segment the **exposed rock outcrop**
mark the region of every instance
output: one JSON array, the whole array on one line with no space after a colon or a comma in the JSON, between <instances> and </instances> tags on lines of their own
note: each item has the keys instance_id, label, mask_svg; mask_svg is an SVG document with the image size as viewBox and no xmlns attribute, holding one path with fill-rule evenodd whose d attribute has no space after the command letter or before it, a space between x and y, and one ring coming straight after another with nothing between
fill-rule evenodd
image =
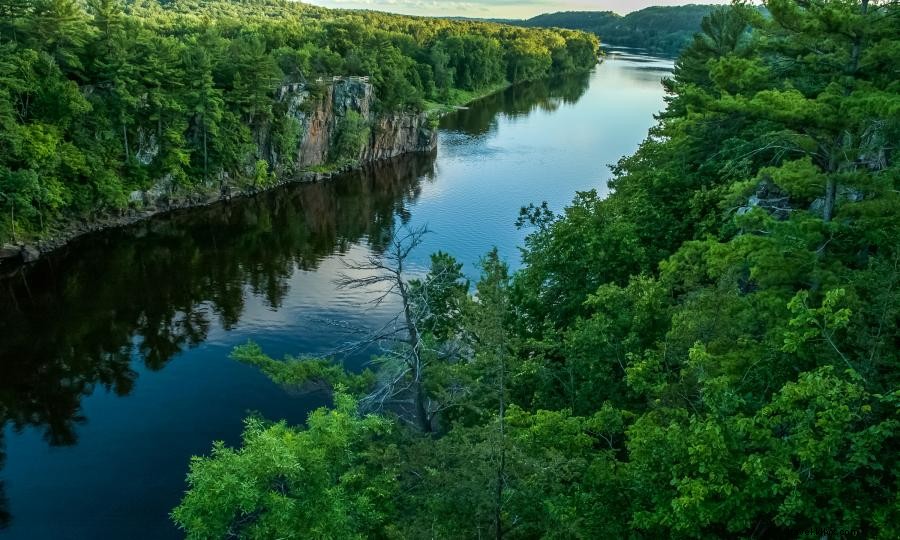
<instances>
[{"instance_id":1,"label":"exposed rock outcrop","mask_svg":"<svg viewBox=\"0 0 900 540\"><path fill-rule=\"evenodd\" d=\"M374 121L369 143L362 151L359 160L364 161L373 161L392 158L407 152L418 151L433 151L437 145L437 134L435 129L429 126L429 121L425 113L414 114L393 113L378 116Z\"/></svg>"},{"instance_id":2,"label":"exposed rock outcrop","mask_svg":"<svg viewBox=\"0 0 900 540\"><path fill-rule=\"evenodd\" d=\"M335 77L312 87L299 83L283 85L276 93L275 98L283 107L284 113L296 120L300 127L298 142L288 160L278 155L270 124L257 128L253 135L258 148L258 156L267 161L274 175L263 187L225 172L210 176L207 181L187 192L169 177L160 178L149 190L129 192L130 208L121 214L98 216L93 219L59 224L56 232L36 243L1 246L0 265L28 263L84 234L134 223L171 210L208 205L218 201L251 194L292 182L322 181L353 167L414 152L433 152L437 145L437 132L425 113L407 112L377 112L374 88L365 77ZM359 115L367 124L368 139L361 144L356 158L332 167L336 161L332 155L338 130L351 110ZM140 163L149 164L158 154L159 146L154 134L139 130L136 158ZM249 166L246 175L252 178L254 171ZM291 163L288 171L282 165L286 162Z\"/></svg>"},{"instance_id":3,"label":"exposed rock outcrop","mask_svg":"<svg viewBox=\"0 0 900 540\"><path fill-rule=\"evenodd\" d=\"M279 101L287 104L287 113L300 124L300 143L291 161L297 171L326 164L335 161L331 155L339 127L350 111L359 114L369 126L368 142L362 145L355 160L362 163L395 157L404 153L433 151L437 145L436 130L430 126L426 113L402 112L382 113L376 112L374 88L365 78L337 78L325 86L320 96L313 95L309 88L303 84L284 85L277 94ZM258 134L257 140L262 154L273 167L280 161L269 132Z\"/></svg>"},{"instance_id":4,"label":"exposed rock outcrop","mask_svg":"<svg viewBox=\"0 0 900 540\"><path fill-rule=\"evenodd\" d=\"M838 205L844 202L859 202L864 200L865 196L863 192L855 189L843 186L839 186L837 191L836 202ZM809 211L815 215L820 217L824 215L825 203L825 197L818 197L809 205Z\"/></svg>"},{"instance_id":5,"label":"exposed rock outcrop","mask_svg":"<svg viewBox=\"0 0 900 540\"><path fill-rule=\"evenodd\" d=\"M803 208L797 201L792 201L789 193L768 179L764 179L757 185L755 193L748 198L746 205L737 208L736 215L743 215L755 208L760 208L764 210L776 219L782 221L788 219L791 213ZM862 191L839 185L835 202L839 204L847 202L852 203L859 202L865 199L865 195ZM809 204L807 210L814 215L822 217L824 213L825 203L825 197L818 197Z\"/></svg>"},{"instance_id":6,"label":"exposed rock outcrop","mask_svg":"<svg viewBox=\"0 0 900 540\"><path fill-rule=\"evenodd\" d=\"M758 184L755 194L749 197L746 205L737 209L737 214L742 215L748 212L754 208L761 208L778 220L786 220L794 210L791 204L789 194L769 180L763 180Z\"/></svg>"}]
</instances>

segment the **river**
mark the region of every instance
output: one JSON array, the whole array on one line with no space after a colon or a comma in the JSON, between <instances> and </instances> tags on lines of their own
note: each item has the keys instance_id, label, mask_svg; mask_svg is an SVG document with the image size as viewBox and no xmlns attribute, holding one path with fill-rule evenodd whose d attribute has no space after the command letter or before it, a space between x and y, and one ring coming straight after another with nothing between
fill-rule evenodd
<instances>
[{"instance_id":1,"label":"river","mask_svg":"<svg viewBox=\"0 0 900 540\"><path fill-rule=\"evenodd\" d=\"M590 75L519 85L441 119L437 155L409 156L365 168L326 183L289 186L254 197L159 217L134 226L86 237L0 284L0 536L25 539L178 538L179 534L167 517L182 495L190 456L209 453L213 439L238 444L243 420L250 411L300 424L311 409L328 403L326 394L294 394L277 386L251 368L227 358L232 347L252 339L277 358L286 354L331 354L392 313L395 305L366 306L367 292L338 290L333 282L344 261L377 252L393 229L426 225L433 231L415 254L413 273L424 268L430 253L439 249L455 255L473 278L478 258L494 246L515 269L525 232L513 226L521 206L543 201L560 211L580 189L605 192L611 164L637 148L664 104L660 81L672 66L668 60L615 52ZM371 351L360 351L342 359L351 365L362 365Z\"/></svg>"}]
</instances>

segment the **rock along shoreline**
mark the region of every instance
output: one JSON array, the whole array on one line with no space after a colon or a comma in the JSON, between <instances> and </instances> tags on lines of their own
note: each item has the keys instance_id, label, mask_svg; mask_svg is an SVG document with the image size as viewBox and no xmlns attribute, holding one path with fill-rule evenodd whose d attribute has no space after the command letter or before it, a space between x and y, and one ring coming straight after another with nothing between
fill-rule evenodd
<instances>
[{"instance_id":1,"label":"rock along shoreline","mask_svg":"<svg viewBox=\"0 0 900 540\"><path fill-rule=\"evenodd\" d=\"M33 263L83 237L109 230L130 226L146 220L180 210L205 207L227 202L233 199L250 197L288 185L331 181L344 174L361 169L383 159L376 159L352 165L346 166L325 172L306 172L279 179L275 182L266 186L241 189L227 185L217 192L190 194L161 204L157 203L144 208L130 208L119 215L109 215L87 220L72 220L59 224L57 230L45 238L34 241L0 245L0 277ZM407 153L436 153L436 147Z\"/></svg>"}]
</instances>

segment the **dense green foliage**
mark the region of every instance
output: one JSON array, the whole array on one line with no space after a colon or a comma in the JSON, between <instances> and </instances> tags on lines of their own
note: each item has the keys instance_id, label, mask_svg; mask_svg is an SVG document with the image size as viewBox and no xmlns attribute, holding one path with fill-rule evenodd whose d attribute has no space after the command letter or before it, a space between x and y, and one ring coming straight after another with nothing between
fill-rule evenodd
<instances>
[{"instance_id":1,"label":"dense green foliage","mask_svg":"<svg viewBox=\"0 0 900 540\"><path fill-rule=\"evenodd\" d=\"M264 539L284 537L285 530L294 538L367 538L377 533L392 509L391 494L397 487L392 469L381 467L382 449L370 444L370 440L390 433L390 422L374 416L358 419L353 398L339 393L333 411L319 410L310 415L306 431L296 432L283 423L270 426L257 419L247 420L244 448L236 452L218 443L212 460L195 459L189 480L195 487L174 515L177 520L187 524L196 538L226 538L238 533L243 537ZM255 515L250 511L242 520L234 521L235 508L253 509L265 506L269 511Z\"/></svg>"},{"instance_id":2,"label":"dense green foliage","mask_svg":"<svg viewBox=\"0 0 900 540\"><path fill-rule=\"evenodd\" d=\"M528 27L563 28L579 30L595 33L605 43L616 46L641 48L653 53L674 56L690 43L692 36L700 30L700 22L716 7L711 5L692 5L680 6L654 6L635 11L623 16L609 11L578 11L543 14L524 21L514 23Z\"/></svg>"},{"instance_id":3,"label":"dense green foliage","mask_svg":"<svg viewBox=\"0 0 900 540\"><path fill-rule=\"evenodd\" d=\"M374 83L379 110L422 110L430 102L455 102L459 92L474 92L549 75L590 69L596 62L597 40L592 35L566 30L530 30L493 24L407 17L377 13L328 10L286 0L34 0L0 4L0 217L0 243L31 235L48 235L59 218L88 218L139 204L130 194L162 184L190 194L216 191L228 178L260 188L272 182L272 172L289 169L291 152L303 134L276 96L282 83L307 82L315 93L318 76L365 75ZM336 143L340 161L357 149L369 132L364 119L349 118ZM259 145L268 136L273 142L275 152L264 152Z\"/></svg>"},{"instance_id":4,"label":"dense green foliage","mask_svg":"<svg viewBox=\"0 0 900 540\"><path fill-rule=\"evenodd\" d=\"M668 87L668 107L638 151L617 164L610 197L581 192L561 216L539 206L523 209L522 222L534 226L524 249L525 268L510 276L495 252L486 256L473 296L462 292L453 261L441 253L409 302L436 319L410 318L424 337L390 353L430 359L418 373L428 410L438 411L435 435L402 426L409 417L384 410L382 418L395 418L390 431L368 414L355 415L340 385L337 410L314 412L306 429L250 424L242 450L215 449L214 456L193 461L189 493L173 516L192 538L210 534L304 536L408 538L809 538L852 536L890 539L900 536L900 416L900 169L894 148L900 137L900 6L890 2L841 0L768 0L769 18L743 5L714 12L678 62ZM324 483L318 450L303 441L322 437L323 418L330 418L344 452ZM335 528L322 532L317 520L301 521L308 499L336 514ZM290 465L308 463L310 473L296 473ZM363 392L356 411L371 411Z\"/></svg>"}]
</instances>

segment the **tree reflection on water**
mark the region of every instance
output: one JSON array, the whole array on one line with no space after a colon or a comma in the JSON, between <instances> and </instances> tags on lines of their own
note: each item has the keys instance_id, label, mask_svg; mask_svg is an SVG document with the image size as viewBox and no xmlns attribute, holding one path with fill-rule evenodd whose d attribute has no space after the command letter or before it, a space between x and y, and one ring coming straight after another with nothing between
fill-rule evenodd
<instances>
[{"instance_id":1,"label":"tree reflection on water","mask_svg":"<svg viewBox=\"0 0 900 540\"><path fill-rule=\"evenodd\" d=\"M160 370L180 351L204 343L215 320L226 330L237 324L243 313L247 289L262 298L269 307L278 308L289 291L288 279L298 270L313 270L327 256L344 252L353 244L364 240L376 251L383 247L396 222L410 215L405 207L418 197L421 182L433 175L433 155L415 155L373 165L326 183L296 185L253 197L167 215L124 229L93 235L0 281L0 428L0 468L4 460L2 436L8 423L16 433L27 427L39 427L49 445L62 446L77 443L76 427L85 421L80 401L100 387L121 396L130 394L138 377L131 361L141 361L149 370ZM8 524L10 518L0 482L0 528Z\"/></svg>"}]
</instances>

